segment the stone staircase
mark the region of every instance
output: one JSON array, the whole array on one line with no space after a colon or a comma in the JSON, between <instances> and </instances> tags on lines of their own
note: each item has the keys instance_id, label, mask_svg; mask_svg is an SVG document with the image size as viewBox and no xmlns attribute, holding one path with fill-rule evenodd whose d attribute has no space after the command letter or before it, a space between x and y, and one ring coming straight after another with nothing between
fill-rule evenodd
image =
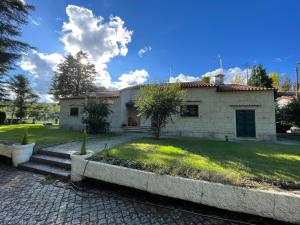
<instances>
[{"instance_id":1,"label":"stone staircase","mask_svg":"<svg viewBox=\"0 0 300 225\"><path fill-rule=\"evenodd\" d=\"M70 154L64 152L52 151L45 149L39 149L35 155L34 153L29 161L19 165L18 167L21 169L29 171L46 175L50 175L63 180L66 180L70 178L70 174L71 164Z\"/></svg>"},{"instance_id":2,"label":"stone staircase","mask_svg":"<svg viewBox=\"0 0 300 225\"><path fill-rule=\"evenodd\" d=\"M152 127L148 127L132 126L127 126L122 129L126 132L142 133L153 133L154 131Z\"/></svg>"}]
</instances>

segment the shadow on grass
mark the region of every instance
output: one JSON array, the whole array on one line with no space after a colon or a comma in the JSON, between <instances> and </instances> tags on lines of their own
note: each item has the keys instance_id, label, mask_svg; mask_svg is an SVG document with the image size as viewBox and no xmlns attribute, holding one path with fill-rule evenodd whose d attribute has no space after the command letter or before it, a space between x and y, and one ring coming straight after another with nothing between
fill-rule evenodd
<instances>
[{"instance_id":1,"label":"shadow on grass","mask_svg":"<svg viewBox=\"0 0 300 225\"><path fill-rule=\"evenodd\" d=\"M224 173L224 171L232 171L237 175L245 175L262 179L283 181L300 182L300 146L293 146L273 144L269 144L257 142L232 142L212 141L189 138L165 138L158 140L147 138L138 140L132 141L127 144L112 148L110 151L115 154L111 156L127 159L152 162L156 161L169 166L188 166L190 161L191 167L195 167L193 160L197 160L200 156L202 160L207 160L207 169L211 169L210 164L217 171ZM170 146L170 151L151 151L151 148L155 149L155 146L164 147ZM149 151L144 149L142 151L137 145L136 147L132 144L150 144ZM172 147L179 148L181 151L172 151Z\"/></svg>"}]
</instances>

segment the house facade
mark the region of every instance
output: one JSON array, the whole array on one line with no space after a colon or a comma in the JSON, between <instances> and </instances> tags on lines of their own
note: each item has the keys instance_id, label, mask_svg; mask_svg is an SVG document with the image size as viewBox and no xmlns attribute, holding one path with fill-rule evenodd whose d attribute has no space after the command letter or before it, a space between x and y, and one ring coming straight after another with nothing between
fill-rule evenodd
<instances>
[{"instance_id":1,"label":"house facade","mask_svg":"<svg viewBox=\"0 0 300 225\"><path fill-rule=\"evenodd\" d=\"M185 105L182 109L181 115L174 116L162 131L164 135L197 137L223 140L227 137L233 139L276 140L274 90L266 88L255 87L233 84L223 84L222 77L219 77L220 81L210 84L199 82L188 82L180 83L181 87L186 90ZM118 92L110 92L94 93L88 96L77 96L66 98L60 100L60 126L65 128L78 129L84 129L84 124L82 124L83 110L85 104L104 100L108 102L113 113L108 119L111 132L118 132L127 131L129 127L144 128L148 128L152 126L151 120L139 116L134 104L135 97L137 96L140 86L134 87L126 88Z\"/></svg>"}]
</instances>

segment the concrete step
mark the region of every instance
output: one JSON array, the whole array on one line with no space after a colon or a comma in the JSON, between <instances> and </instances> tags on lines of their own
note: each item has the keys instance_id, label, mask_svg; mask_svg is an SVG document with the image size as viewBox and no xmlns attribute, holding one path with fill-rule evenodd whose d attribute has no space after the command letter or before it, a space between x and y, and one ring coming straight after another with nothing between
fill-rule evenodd
<instances>
[{"instance_id":1,"label":"concrete step","mask_svg":"<svg viewBox=\"0 0 300 225\"><path fill-rule=\"evenodd\" d=\"M52 166L54 166L66 169L71 169L71 161L70 159L53 156L46 155L40 154L34 154L33 156L32 154L31 161L33 162L46 164Z\"/></svg>"},{"instance_id":2,"label":"concrete step","mask_svg":"<svg viewBox=\"0 0 300 225\"><path fill-rule=\"evenodd\" d=\"M131 132L146 133L150 133L154 132L154 129L151 127L141 127L133 126L130 126L122 128L125 129L123 130L127 132Z\"/></svg>"},{"instance_id":3,"label":"concrete step","mask_svg":"<svg viewBox=\"0 0 300 225\"><path fill-rule=\"evenodd\" d=\"M56 151L44 149L39 149L37 153L42 155L46 155L56 157L68 159L70 159L70 154L62 151Z\"/></svg>"},{"instance_id":4,"label":"concrete step","mask_svg":"<svg viewBox=\"0 0 300 225\"><path fill-rule=\"evenodd\" d=\"M70 171L67 170L59 167L54 167L46 164L33 162L30 161L19 165L18 168L28 171L42 174L47 175L51 175L60 179L66 180L70 178Z\"/></svg>"}]
</instances>

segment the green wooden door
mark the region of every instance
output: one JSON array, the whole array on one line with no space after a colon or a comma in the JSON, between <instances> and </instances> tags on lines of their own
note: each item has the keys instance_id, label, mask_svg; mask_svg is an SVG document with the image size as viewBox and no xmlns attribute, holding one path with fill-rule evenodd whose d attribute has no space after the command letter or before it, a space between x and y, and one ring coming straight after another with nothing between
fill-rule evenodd
<instances>
[{"instance_id":1,"label":"green wooden door","mask_svg":"<svg viewBox=\"0 0 300 225\"><path fill-rule=\"evenodd\" d=\"M254 137L256 136L255 127L255 110L236 110L236 129L237 137Z\"/></svg>"}]
</instances>

